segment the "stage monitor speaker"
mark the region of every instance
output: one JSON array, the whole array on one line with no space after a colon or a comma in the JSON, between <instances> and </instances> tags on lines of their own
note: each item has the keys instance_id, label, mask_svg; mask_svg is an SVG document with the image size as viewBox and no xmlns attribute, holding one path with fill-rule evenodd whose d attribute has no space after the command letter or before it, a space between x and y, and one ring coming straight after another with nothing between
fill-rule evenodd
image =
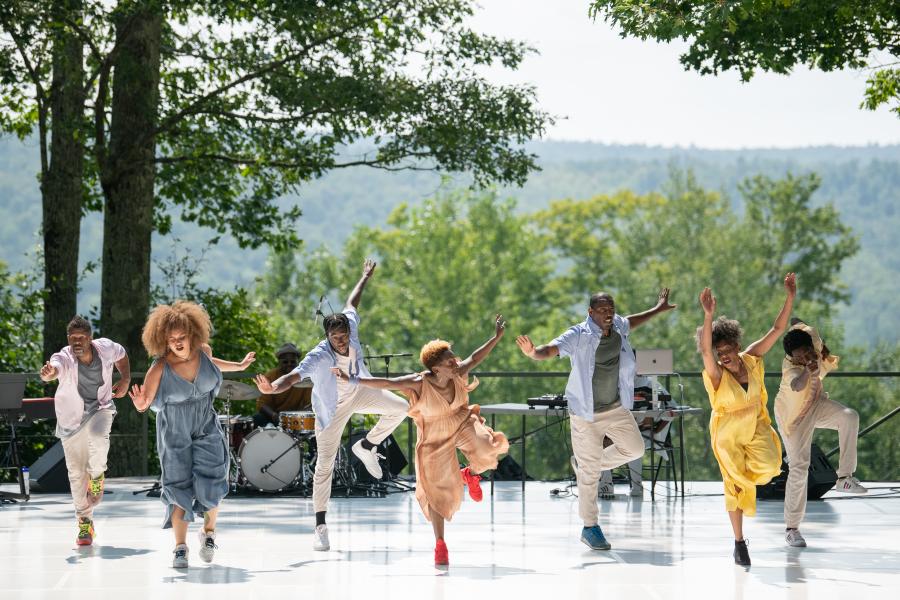
<instances>
[{"instance_id":1,"label":"stage monitor speaker","mask_svg":"<svg viewBox=\"0 0 900 600\"><path fill-rule=\"evenodd\" d=\"M386 457L379 461L383 474L383 479L391 479L402 471L408 465L408 461L400 448L393 435L390 435L378 445L378 453ZM352 432L346 450L352 467L357 475L357 481L361 483L369 483L375 481L358 458L352 453L352 446L369 432L362 430Z\"/></svg>"},{"instance_id":2,"label":"stage monitor speaker","mask_svg":"<svg viewBox=\"0 0 900 600\"><path fill-rule=\"evenodd\" d=\"M29 468L30 487L31 493L70 493L70 487L62 442L58 442L37 459Z\"/></svg>"},{"instance_id":3,"label":"stage monitor speaker","mask_svg":"<svg viewBox=\"0 0 900 600\"><path fill-rule=\"evenodd\" d=\"M837 480L837 475L824 453L816 444L812 444L808 474L807 500L817 500L834 487ZM757 498L767 500L783 500L785 496L785 489L789 466L783 459L781 474L776 477L768 484L761 486L757 486Z\"/></svg>"}]
</instances>

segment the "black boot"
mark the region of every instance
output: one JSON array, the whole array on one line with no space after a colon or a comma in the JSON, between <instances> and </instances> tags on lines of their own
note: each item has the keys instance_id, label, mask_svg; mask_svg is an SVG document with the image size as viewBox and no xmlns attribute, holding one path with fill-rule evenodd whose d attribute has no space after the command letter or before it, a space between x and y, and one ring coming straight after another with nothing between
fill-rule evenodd
<instances>
[{"instance_id":1,"label":"black boot","mask_svg":"<svg viewBox=\"0 0 900 600\"><path fill-rule=\"evenodd\" d=\"M735 541L734 553L733 553L735 564L747 567L751 566L751 562L747 545L747 540L743 540L739 541Z\"/></svg>"}]
</instances>

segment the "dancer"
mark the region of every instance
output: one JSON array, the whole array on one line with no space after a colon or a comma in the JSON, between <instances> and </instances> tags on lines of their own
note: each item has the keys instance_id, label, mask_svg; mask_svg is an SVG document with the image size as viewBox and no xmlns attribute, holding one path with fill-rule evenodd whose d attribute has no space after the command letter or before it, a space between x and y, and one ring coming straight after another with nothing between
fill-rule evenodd
<instances>
[{"instance_id":1,"label":"dancer","mask_svg":"<svg viewBox=\"0 0 900 600\"><path fill-rule=\"evenodd\" d=\"M44 383L59 379L54 401L57 423L55 434L61 440L78 524L77 545L91 545L96 535L93 522L93 510L102 501L110 440L109 436L116 409L112 398L123 398L130 384L130 364L126 351L121 345L106 338L92 339L92 327L86 319L76 315L67 326L67 337L69 345L52 355L49 361L41 367L40 376ZM112 385L112 367L119 371L120 379Z\"/></svg>"},{"instance_id":2,"label":"dancer","mask_svg":"<svg viewBox=\"0 0 900 600\"><path fill-rule=\"evenodd\" d=\"M382 474L377 447L403 420L408 409L407 401L387 391L354 386L337 379L331 369L336 366L351 375L369 377L369 373L364 364L358 329L361 318L357 311L364 288L374 272L377 263L368 258L364 263L362 276L351 292L342 312L324 317L323 325L326 338L307 354L296 369L272 382L262 375L256 377L257 387L264 394L278 394L305 377L313 381L313 409L316 414L315 435L317 455L313 484L313 501L316 521L313 544L313 550L328 551L330 547L326 518L335 461L344 428L353 414L380 414L381 418L365 437L354 444L351 450L375 479L382 479Z\"/></svg>"},{"instance_id":3,"label":"dancer","mask_svg":"<svg viewBox=\"0 0 900 600\"><path fill-rule=\"evenodd\" d=\"M449 521L461 505L463 484L467 486L470 497L477 502L483 500L479 473L496 468L498 456L508 451L509 443L505 435L486 426L478 405L468 405L469 394L478 384L477 378L468 385L468 374L487 357L503 336L505 324L500 314L495 317L495 331L492 337L463 361L454 354L449 343L439 339L428 342L420 351L420 360L427 371L403 377L391 378L353 377L336 368L332 371L344 382L375 388L396 390L408 394L410 399L409 415L417 425L417 439L415 453L416 497L425 516L432 524L435 540L434 560L436 565L449 565L448 550L444 538L445 521ZM470 464L461 470L457 457L458 448Z\"/></svg>"},{"instance_id":4,"label":"dancer","mask_svg":"<svg viewBox=\"0 0 900 600\"><path fill-rule=\"evenodd\" d=\"M771 423L767 407L768 396L764 382L764 356L773 346L786 328L796 293L795 273L788 273L784 280L786 299L771 329L761 338L743 350L741 346L742 329L738 321L720 317L713 321L717 301L708 287L703 290L699 298L704 314L704 323L697 331L697 343L704 362L703 380L712 408L710 427L712 448L722 474L725 492L725 502L735 537L734 562L742 566L750 566L751 562L743 529L743 516L756 516L756 486L765 484L781 472L781 445Z\"/></svg>"},{"instance_id":5,"label":"dancer","mask_svg":"<svg viewBox=\"0 0 900 600\"><path fill-rule=\"evenodd\" d=\"M808 473L813 432L817 428L838 430L840 454L835 491L864 494L868 492L852 474L856 468L859 419L857 412L831 399L823 388L823 378L838 366L839 357L832 355L816 330L799 320L795 320L783 340L785 355L782 364L782 378L775 402L775 417L786 451L789 468L785 491L784 512L786 531L785 538L788 545L794 547L806 547L806 541L798 529L805 513L807 498Z\"/></svg>"},{"instance_id":6,"label":"dancer","mask_svg":"<svg viewBox=\"0 0 900 600\"><path fill-rule=\"evenodd\" d=\"M521 351L534 360L545 360L556 356L569 357L572 365L565 392L571 419L571 434L579 499L579 513L584 525L579 539L593 550L607 550L611 547L598 524L599 512L597 503L599 479L602 471L612 469L641 457L644 452L644 440L633 417L623 404L633 398L633 384L636 367L635 356L628 339L631 331L656 315L677 307L669 303L669 288L663 288L654 307L644 312L624 317L616 313L614 299L609 293L599 292L590 297L587 320L571 327L549 343L536 347L527 335L520 335L516 341ZM605 436L613 443L604 448Z\"/></svg>"},{"instance_id":7,"label":"dancer","mask_svg":"<svg viewBox=\"0 0 900 600\"><path fill-rule=\"evenodd\" d=\"M163 528L172 528L175 539L173 568L189 567L186 539L189 523L194 521L194 513L202 515L203 524L199 533L200 557L207 564L213 560L216 547L216 522L220 504L228 491L229 456L225 435L212 404L222 382L222 371L242 371L255 361L255 353L250 351L240 363L215 358L208 343L211 332L210 318L202 306L192 302L178 301L171 305L159 305L151 312L142 334L143 345L154 360L141 385L135 384L129 394L138 411L143 412L152 407L156 413L157 447L161 470L161 500L166 506Z\"/></svg>"}]
</instances>

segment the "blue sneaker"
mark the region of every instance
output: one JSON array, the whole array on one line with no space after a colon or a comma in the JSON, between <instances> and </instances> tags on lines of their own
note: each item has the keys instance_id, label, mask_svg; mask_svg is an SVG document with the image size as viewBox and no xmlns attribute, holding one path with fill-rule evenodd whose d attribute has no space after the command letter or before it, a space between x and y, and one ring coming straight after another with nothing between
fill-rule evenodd
<instances>
[{"instance_id":1,"label":"blue sneaker","mask_svg":"<svg viewBox=\"0 0 900 600\"><path fill-rule=\"evenodd\" d=\"M611 546L604 536L602 531L599 526L596 525L591 527L584 527L581 535L580 540L589 547L594 550L607 550L611 549Z\"/></svg>"}]
</instances>

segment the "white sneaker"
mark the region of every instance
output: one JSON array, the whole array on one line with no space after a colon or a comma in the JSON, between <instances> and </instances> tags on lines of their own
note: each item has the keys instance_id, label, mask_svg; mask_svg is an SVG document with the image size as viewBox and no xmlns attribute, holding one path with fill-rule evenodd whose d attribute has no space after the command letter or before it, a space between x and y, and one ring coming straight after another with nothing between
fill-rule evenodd
<instances>
[{"instance_id":1,"label":"white sneaker","mask_svg":"<svg viewBox=\"0 0 900 600\"><path fill-rule=\"evenodd\" d=\"M313 550L318 551L328 551L330 548L327 525L323 524L321 525L317 525L314 532L314 537Z\"/></svg>"},{"instance_id":2,"label":"white sneaker","mask_svg":"<svg viewBox=\"0 0 900 600\"><path fill-rule=\"evenodd\" d=\"M202 528L199 532L200 548L199 553L200 557L204 562L208 563L212 562L217 546L215 543L216 533L215 531L209 532L205 532Z\"/></svg>"},{"instance_id":3,"label":"white sneaker","mask_svg":"<svg viewBox=\"0 0 900 600\"><path fill-rule=\"evenodd\" d=\"M175 547L173 562L173 568L188 568L189 565L188 560L188 548L186 544L180 544Z\"/></svg>"},{"instance_id":4,"label":"white sneaker","mask_svg":"<svg viewBox=\"0 0 900 600\"><path fill-rule=\"evenodd\" d=\"M858 479L852 476L842 477L837 480L834 489L839 492L859 494L866 494L868 490L862 486Z\"/></svg>"},{"instance_id":5,"label":"white sneaker","mask_svg":"<svg viewBox=\"0 0 900 600\"><path fill-rule=\"evenodd\" d=\"M612 483L600 483L598 487L598 494L600 498L605 499L613 499L615 495L614 486Z\"/></svg>"},{"instance_id":6,"label":"white sneaker","mask_svg":"<svg viewBox=\"0 0 900 600\"><path fill-rule=\"evenodd\" d=\"M381 480L383 474L379 462L379 458L385 458L377 452L377 446L373 446L372 450L367 450L362 447L362 438L352 446L351 450L363 464L371 476L377 480Z\"/></svg>"},{"instance_id":7,"label":"white sneaker","mask_svg":"<svg viewBox=\"0 0 900 600\"><path fill-rule=\"evenodd\" d=\"M792 547L807 547L807 543L798 529L790 529L786 531L785 539L787 544Z\"/></svg>"}]
</instances>

